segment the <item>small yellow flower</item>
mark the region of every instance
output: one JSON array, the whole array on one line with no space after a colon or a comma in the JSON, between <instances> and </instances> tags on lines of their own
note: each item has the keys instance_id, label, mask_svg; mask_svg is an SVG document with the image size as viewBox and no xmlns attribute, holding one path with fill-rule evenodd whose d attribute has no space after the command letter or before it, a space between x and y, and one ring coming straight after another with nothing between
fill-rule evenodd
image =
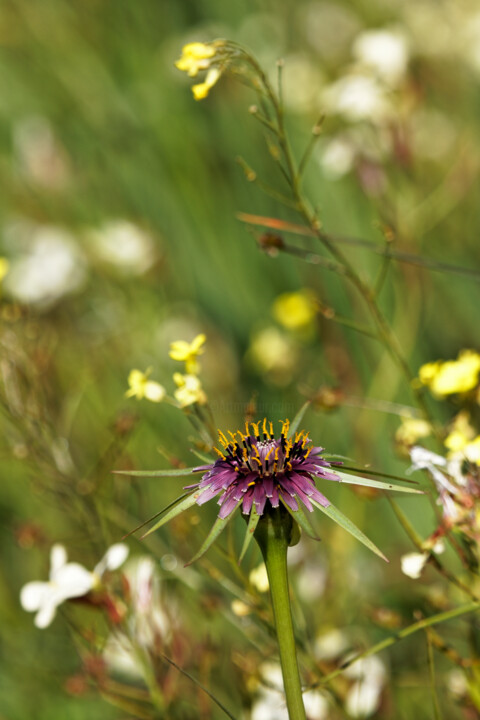
<instances>
[{"instance_id":1,"label":"small yellow flower","mask_svg":"<svg viewBox=\"0 0 480 720\"><path fill-rule=\"evenodd\" d=\"M450 431L444 442L445 446L452 451L461 451L475 436L475 431L469 420L469 413L465 411L461 411L454 419L450 427Z\"/></svg>"},{"instance_id":2,"label":"small yellow flower","mask_svg":"<svg viewBox=\"0 0 480 720\"><path fill-rule=\"evenodd\" d=\"M9 270L10 265L9 261L5 258L4 257L0 257L0 283L7 274Z\"/></svg>"},{"instance_id":3,"label":"small yellow flower","mask_svg":"<svg viewBox=\"0 0 480 720\"><path fill-rule=\"evenodd\" d=\"M196 403L205 404L207 400L206 395L202 388L200 379L196 376L192 374L187 374L175 373L173 378L178 388L174 391L174 396L181 408L187 407Z\"/></svg>"},{"instance_id":4,"label":"small yellow flower","mask_svg":"<svg viewBox=\"0 0 480 720\"><path fill-rule=\"evenodd\" d=\"M179 70L186 72L191 77L196 77L199 71L210 68L211 60L216 53L216 48L214 45L197 42L186 44L182 49L182 55L180 59L174 63Z\"/></svg>"},{"instance_id":5,"label":"small yellow flower","mask_svg":"<svg viewBox=\"0 0 480 720\"><path fill-rule=\"evenodd\" d=\"M433 362L422 366L419 371L419 378L421 383L428 386L434 395L441 397L456 393L464 393L469 391L476 387L479 381L480 365L480 354L471 350L464 350L459 353L458 359L444 362L440 361Z\"/></svg>"},{"instance_id":6,"label":"small yellow flower","mask_svg":"<svg viewBox=\"0 0 480 720\"><path fill-rule=\"evenodd\" d=\"M304 328L312 324L315 318L317 311L317 305L314 297L312 293L307 291L298 291L300 292L285 293L278 296L274 302L272 309L275 319L286 328L290 330L296 330Z\"/></svg>"},{"instance_id":7,"label":"small yellow flower","mask_svg":"<svg viewBox=\"0 0 480 720\"><path fill-rule=\"evenodd\" d=\"M192 90L195 100L200 100L205 98L208 94L210 89L216 84L219 79L221 75L221 71L216 67L213 67L209 69L204 82L192 86Z\"/></svg>"},{"instance_id":8,"label":"small yellow flower","mask_svg":"<svg viewBox=\"0 0 480 720\"><path fill-rule=\"evenodd\" d=\"M139 399L145 398L153 402L161 402L164 398L166 394L165 388L157 382L149 380L148 378L153 368L148 368L144 373L137 369L131 370L128 377L129 390L125 394L126 397L135 397Z\"/></svg>"},{"instance_id":9,"label":"small yellow flower","mask_svg":"<svg viewBox=\"0 0 480 720\"><path fill-rule=\"evenodd\" d=\"M415 444L418 439L426 437L430 435L432 431L432 427L430 423L425 420L417 418L401 418L402 425L397 430L395 434L395 439L397 443L408 446L409 447Z\"/></svg>"},{"instance_id":10,"label":"small yellow flower","mask_svg":"<svg viewBox=\"0 0 480 720\"><path fill-rule=\"evenodd\" d=\"M186 373L194 375L198 373L199 369L199 365L196 358L205 351L203 347L207 337L203 333L196 336L191 343L182 340L171 342L169 356L173 359L178 361L185 362Z\"/></svg>"}]
</instances>

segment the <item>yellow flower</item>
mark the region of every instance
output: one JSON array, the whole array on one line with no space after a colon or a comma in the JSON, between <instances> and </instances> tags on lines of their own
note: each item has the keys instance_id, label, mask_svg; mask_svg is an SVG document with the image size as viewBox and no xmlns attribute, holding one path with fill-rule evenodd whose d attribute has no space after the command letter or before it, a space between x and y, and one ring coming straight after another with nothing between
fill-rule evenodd
<instances>
[{"instance_id":1,"label":"yellow flower","mask_svg":"<svg viewBox=\"0 0 480 720\"><path fill-rule=\"evenodd\" d=\"M278 296L273 304L273 314L276 320L287 329L294 330L304 328L312 324L315 318L317 310L315 299L312 293L307 291L298 291L300 292L285 293Z\"/></svg>"},{"instance_id":2,"label":"yellow flower","mask_svg":"<svg viewBox=\"0 0 480 720\"><path fill-rule=\"evenodd\" d=\"M432 431L432 427L430 423L425 420L416 418L401 418L402 425L396 430L395 437L396 442L402 445L411 446L415 444L418 439L426 437L430 435Z\"/></svg>"},{"instance_id":3,"label":"yellow flower","mask_svg":"<svg viewBox=\"0 0 480 720\"><path fill-rule=\"evenodd\" d=\"M470 350L464 350L459 353L458 359L444 362L440 361L433 362L422 366L419 371L419 378L421 383L428 386L434 395L441 397L456 393L464 393L469 391L476 387L478 383L480 370L480 354Z\"/></svg>"},{"instance_id":4,"label":"yellow flower","mask_svg":"<svg viewBox=\"0 0 480 720\"><path fill-rule=\"evenodd\" d=\"M7 274L9 270L10 265L9 261L5 258L4 257L0 257L0 283Z\"/></svg>"},{"instance_id":5,"label":"yellow flower","mask_svg":"<svg viewBox=\"0 0 480 720\"><path fill-rule=\"evenodd\" d=\"M135 397L139 399L145 398L153 402L161 402L164 398L166 394L165 388L157 382L149 380L148 378L153 368L148 368L145 373L137 369L131 370L128 377L129 390L125 394L126 397Z\"/></svg>"},{"instance_id":6,"label":"yellow flower","mask_svg":"<svg viewBox=\"0 0 480 720\"><path fill-rule=\"evenodd\" d=\"M191 343L180 340L171 343L169 355L172 359L185 362L185 367L187 374L196 375L199 370L199 365L196 359L198 355L202 354L204 350L203 346L206 340L205 334L200 334L195 337Z\"/></svg>"},{"instance_id":7,"label":"yellow flower","mask_svg":"<svg viewBox=\"0 0 480 720\"><path fill-rule=\"evenodd\" d=\"M190 77L196 77L200 70L208 69L211 63L211 59L216 55L216 48L214 45L197 42L186 44L182 49L182 55L180 59L174 63L179 70L187 72Z\"/></svg>"},{"instance_id":8,"label":"yellow flower","mask_svg":"<svg viewBox=\"0 0 480 720\"><path fill-rule=\"evenodd\" d=\"M465 411L461 411L455 418L450 427L450 431L444 442L445 446L452 451L461 451L475 436L475 431L469 421L469 413Z\"/></svg>"},{"instance_id":9,"label":"yellow flower","mask_svg":"<svg viewBox=\"0 0 480 720\"><path fill-rule=\"evenodd\" d=\"M178 388L174 391L174 396L181 408L189 406L196 403L205 404L207 400L206 395L201 386L201 381L197 376L190 374L175 373L173 378Z\"/></svg>"},{"instance_id":10,"label":"yellow flower","mask_svg":"<svg viewBox=\"0 0 480 720\"><path fill-rule=\"evenodd\" d=\"M195 100L199 100L203 99L208 96L209 91L216 83L220 79L221 72L218 68L214 67L209 69L204 82L196 85L192 86L192 90Z\"/></svg>"}]
</instances>

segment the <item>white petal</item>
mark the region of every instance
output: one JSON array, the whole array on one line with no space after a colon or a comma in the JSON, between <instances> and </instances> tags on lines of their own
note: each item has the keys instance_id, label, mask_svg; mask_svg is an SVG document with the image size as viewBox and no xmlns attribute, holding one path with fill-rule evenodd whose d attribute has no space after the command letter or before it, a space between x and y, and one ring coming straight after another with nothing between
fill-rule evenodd
<instances>
[{"instance_id":1,"label":"white petal","mask_svg":"<svg viewBox=\"0 0 480 720\"><path fill-rule=\"evenodd\" d=\"M66 550L64 546L60 544L56 544L51 548L50 559L50 578L52 579L58 570L67 563L67 554Z\"/></svg>"},{"instance_id":2,"label":"white petal","mask_svg":"<svg viewBox=\"0 0 480 720\"><path fill-rule=\"evenodd\" d=\"M145 397L149 400L153 402L161 402L164 398L166 394L166 391L164 387L158 383L154 381L149 381L145 383L144 390Z\"/></svg>"},{"instance_id":3,"label":"white petal","mask_svg":"<svg viewBox=\"0 0 480 720\"><path fill-rule=\"evenodd\" d=\"M428 553L409 553L401 557L401 568L403 573L413 579L418 579L426 563L428 557Z\"/></svg>"},{"instance_id":4,"label":"white petal","mask_svg":"<svg viewBox=\"0 0 480 720\"><path fill-rule=\"evenodd\" d=\"M56 592L59 598L58 604L67 598L80 597L86 594L93 587L94 581L94 575L78 563L69 563L58 571L55 578Z\"/></svg>"},{"instance_id":5,"label":"white petal","mask_svg":"<svg viewBox=\"0 0 480 720\"><path fill-rule=\"evenodd\" d=\"M410 451L410 455L413 465L408 471L408 474L418 469L430 468L431 465L437 465L441 467L446 466L447 462L445 458L422 447L418 446L414 446Z\"/></svg>"},{"instance_id":6,"label":"white petal","mask_svg":"<svg viewBox=\"0 0 480 720\"><path fill-rule=\"evenodd\" d=\"M381 689L381 685L376 682L369 682L366 680L359 682L355 682L347 694L346 703L347 712L354 718L364 718L373 714L377 709L379 702Z\"/></svg>"},{"instance_id":7,"label":"white petal","mask_svg":"<svg viewBox=\"0 0 480 720\"><path fill-rule=\"evenodd\" d=\"M100 561L95 567L93 572L100 577L107 569L112 571L118 569L125 561L129 553L129 549L127 545L123 543L117 543L110 547Z\"/></svg>"},{"instance_id":8,"label":"white petal","mask_svg":"<svg viewBox=\"0 0 480 720\"><path fill-rule=\"evenodd\" d=\"M24 610L31 612L39 610L46 600L47 596L52 593L52 591L50 583L38 581L34 581L26 584L22 589L20 595L20 601Z\"/></svg>"},{"instance_id":9,"label":"white petal","mask_svg":"<svg viewBox=\"0 0 480 720\"><path fill-rule=\"evenodd\" d=\"M46 599L36 616L34 622L38 628L42 629L50 625L55 616L57 606L61 603L61 599L55 593L51 593Z\"/></svg>"}]
</instances>

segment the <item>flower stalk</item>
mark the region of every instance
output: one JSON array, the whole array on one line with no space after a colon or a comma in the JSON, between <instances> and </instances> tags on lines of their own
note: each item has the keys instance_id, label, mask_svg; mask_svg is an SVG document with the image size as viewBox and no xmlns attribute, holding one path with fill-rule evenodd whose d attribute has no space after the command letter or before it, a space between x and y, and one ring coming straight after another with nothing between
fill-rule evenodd
<instances>
[{"instance_id":1,"label":"flower stalk","mask_svg":"<svg viewBox=\"0 0 480 720\"><path fill-rule=\"evenodd\" d=\"M273 508L263 516L257 526L254 536L262 552L268 576L276 631L287 706L290 720L306 720L305 708L303 702L300 675L298 665L290 602L287 568L287 551L289 546L298 542L298 528L294 520L281 505L279 508Z\"/></svg>"}]
</instances>

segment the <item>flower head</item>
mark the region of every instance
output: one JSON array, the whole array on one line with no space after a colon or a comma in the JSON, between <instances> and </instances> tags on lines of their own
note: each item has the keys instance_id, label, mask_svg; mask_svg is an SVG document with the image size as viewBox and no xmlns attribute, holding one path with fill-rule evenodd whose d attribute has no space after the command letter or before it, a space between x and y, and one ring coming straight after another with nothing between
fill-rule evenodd
<instances>
[{"instance_id":1,"label":"flower head","mask_svg":"<svg viewBox=\"0 0 480 720\"><path fill-rule=\"evenodd\" d=\"M180 70L186 72L191 77L196 77L199 71L207 69L210 67L212 59L216 53L215 45L198 42L194 42L186 45L182 48L182 56L175 62L175 66Z\"/></svg>"},{"instance_id":2,"label":"flower head","mask_svg":"<svg viewBox=\"0 0 480 720\"><path fill-rule=\"evenodd\" d=\"M317 305L315 298L311 292L305 290L297 292L285 293L278 296L274 301L272 309L275 319L286 328L290 330L299 330L311 326L315 318L317 311Z\"/></svg>"},{"instance_id":3,"label":"flower head","mask_svg":"<svg viewBox=\"0 0 480 720\"><path fill-rule=\"evenodd\" d=\"M153 402L161 402L164 398L166 394L165 388L157 382L149 380L149 376L153 368L148 368L145 372L135 369L131 370L128 377L129 390L125 394L126 397L135 397L139 399L145 398Z\"/></svg>"},{"instance_id":4,"label":"flower head","mask_svg":"<svg viewBox=\"0 0 480 720\"><path fill-rule=\"evenodd\" d=\"M187 407L196 403L205 404L207 400L206 395L202 388L200 379L196 375L188 374L175 373L173 378L178 388L174 392L174 396L181 408Z\"/></svg>"},{"instance_id":5,"label":"flower head","mask_svg":"<svg viewBox=\"0 0 480 720\"><path fill-rule=\"evenodd\" d=\"M124 562L128 554L128 549L126 545L119 543L110 547L102 559L95 567L93 571L89 571L78 563L67 563L67 554L65 548L59 544L55 544L52 548L50 557L51 565L48 581L35 581L27 583L22 589L20 596L21 605L26 611L37 612L34 623L39 628L45 628L51 623L55 616L57 607L68 599L82 597L100 584L102 575L108 570L115 570Z\"/></svg>"},{"instance_id":6,"label":"flower head","mask_svg":"<svg viewBox=\"0 0 480 720\"><path fill-rule=\"evenodd\" d=\"M434 395L442 397L457 393L464 393L473 389L478 385L480 370L480 354L471 350L464 350L459 353L457 360L452 360L444 362L440 361L431 362L422 366L419 371L419 379L421 383L428 386Z\"/></svg>"},{"instance_id":7,"label":"flower head","mask_svg":"<svg viewBox=\"0 0 480 720\"><path fill-rule=\"evenodd\" d=\"M210 43L206 43L196 42L185 45L182 50L182 55L175 65L179 70L186 72L191 77L196 77L201 70L208 70L204 82L193 85L192 90L195 100L204 99L208 94L209 90L214 86L219 79L224 69L226 60L228 55L222 50L226 47L226 43L220 40Z\"/></svg>"},{"instance_id":8,"label":"flower head","mask_svg":"<svg viewBox=\"0 0 480 720\"><path fill-rule=\"evenodd\" d=\"M230 433L230 441L219 431L222 450L215 448L220 457L212 464L195 469L205 473L197 486L200 491L196 503L200 505L219 495L220 518L226 518L240 505L244 514L250 514L253 504L258 515L262 515L266 507L278 508L281 502L293 511L299 510L298 500L311 512L313 508L312 501L326 508L331 504L315 485L313 476L336 481L340 480L339 476L329 471L330 464L320 456L324 448L309 446L310 441L305 431L297 432L293 439L287 437L289 421L283 422L280 437L275 439L272 422L267 425L266 418L260 430L261 423L253 423L251 433L247 424L245 432Z\"/></svg>"},{"instance_id":9,"label":"flower head","mask_svg":"<svg viewBox=\"0 0 480 720\"><path fill-rule=\"evenodd\" d=\"M169 356L173 359L181 362L185 362L185 369L188 374L198 374L199 370L199 365L197 359L198 355L202 354L204 350L203 346L206 340L206 336L203 333L196 336L191 343L182 340L171 342Z\"/></svg>"}]
</instances>

